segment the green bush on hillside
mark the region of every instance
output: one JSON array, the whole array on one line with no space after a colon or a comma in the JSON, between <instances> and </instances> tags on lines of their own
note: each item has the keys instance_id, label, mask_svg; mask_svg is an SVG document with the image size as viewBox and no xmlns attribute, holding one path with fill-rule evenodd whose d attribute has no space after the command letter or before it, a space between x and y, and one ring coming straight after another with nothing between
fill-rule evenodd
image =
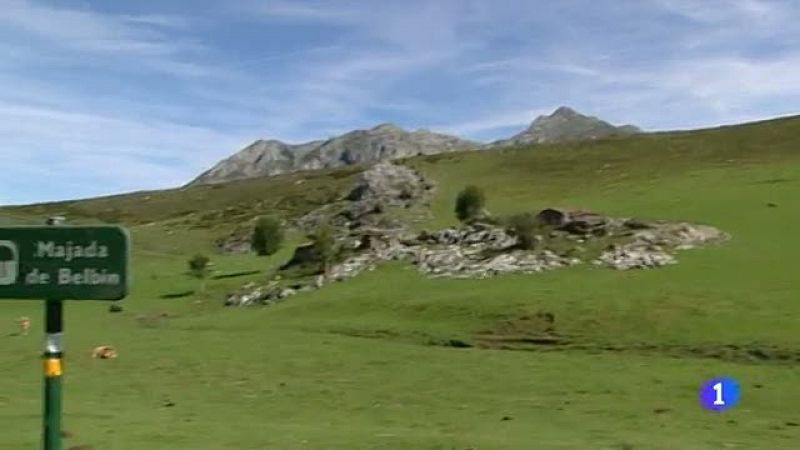
<instances>
[{"instance_id":1,"label":"green bush on hillside","mask_svg":"<svg viewBox=\"0 0 800 450\"><path fill-rule=\"evenodd\" d=\"M189 274L193 277L201 280L201 292L205 291L205 280L208 276L210 272L210 258L201 254L197 254L188 260Z\"/></svg>"},{"instance_id":2,"label":"green bush on hillside","mask_svg":"<svg viewBox=\"0 0 800 450\"><path fill-rule=\"evenodd\" d=\"M210 258L206 256L201 254L197 254L188 260L189 271L192 276L196 278L205 278L208 274L210 262Z\"/></svg>"},{"instance_id":3,"label":"green bush on hillside","mask_svg":"<svg viewBox=\"0 0 800 450\"><path fill-rule=\"evenodd\" d=\"M272 217L260 217L254 228L251 239L251 244L254 251L260 256L266 256L275 254L280 248L284 240L284 233L280 221Z\"/></svg>"},{"instance_id":4,"label":"green bush on hillside","mask_svg":"<svg viewBox=\"0 0 800 450\"><path fill-rule=\"evenodd\" d=\"M463 222L469 221L477 218L482 215L485 203L485 196L483 191L475 186L471 185L464 188L458 195L456 199L455 210L456 217Z\"/></svg>"}]
</instances>

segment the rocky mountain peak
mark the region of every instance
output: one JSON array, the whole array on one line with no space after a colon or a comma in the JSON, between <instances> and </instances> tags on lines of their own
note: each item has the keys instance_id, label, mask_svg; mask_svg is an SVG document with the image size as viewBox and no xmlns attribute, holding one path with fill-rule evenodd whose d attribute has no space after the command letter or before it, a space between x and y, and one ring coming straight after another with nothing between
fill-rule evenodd
<instances>
[{"instance_id":1,"label":"rocky mountain peak","mask_svg":"<svg viewBox=\"0 0 800 450\"><path fill-rule=\"evenodd\" d=\"M632 134L641 131L637 128L629 125L617 127L596 117L584 115L567 106L561 106L549 115L543 115L536 118L527 129L509 139L498 141L492 144L491 147L537 143L551 143L586 140L591 140L614 135Z\"/></svg>"},{"instance_id":2,"label":"rocky mountain peak","mask_svg":"<svg viewBox=\"0 0 800 450\"><path fill-rule=\"evenodd\" d=\"M369 129L356 130L322 141L315 141L298 145L292 145L274 140L258 140L234 155L222 161L196 179L190 184L203 184L218 183L237 179L281 174L305 170L311 170L390 160L420 155L426 155L479 148L480 144L452 136L430 132L409 132L392 123L383 123Z\"/></svg>"},{"instance_id":3,"label":"rocky mountain peak","mask_svg":"<svg viewBox=\"0 0 800 450\"><path fill-rule=\"evenodd\" d=\"M382 123L372 128L371 131L380 132L406 132L405 130L394 124L390 123Z\"/></svg>"},{"instance_id":4,"label":"rocky mountain peak","mask_svg":"<svg viewBox=\"0 0 800 450\"><path fill-rule=\"evenodd\" d=\"M289 144L273 139L256 141L232 156L222 161L196 179L191 184L218 183L237 179L261 176L268 176L305 170L313 170L404 158L412 156L478 149L487 149L515 145L597 139L605 136L631 134L641 132L638 128L628 125L617 127L595 117L584 115L567 106L561 106L551 114L537 117L526 130L510 138L485 145L452 136L421 129L411 132L391 123L383 123L369 129L355 130L332 138L295 145Z\"/></svg>"},{"instance_id":5,"label":"rocky mountain peak","mask_svg":"<svg viewBox=\"0 0 800 450\"><path fill-rule=\"evenodd\" d=\"M560 106L548 117L553 118L573 118L581 115L578 112L571 108L566 106Z\"/></svg>"}]
</instances>

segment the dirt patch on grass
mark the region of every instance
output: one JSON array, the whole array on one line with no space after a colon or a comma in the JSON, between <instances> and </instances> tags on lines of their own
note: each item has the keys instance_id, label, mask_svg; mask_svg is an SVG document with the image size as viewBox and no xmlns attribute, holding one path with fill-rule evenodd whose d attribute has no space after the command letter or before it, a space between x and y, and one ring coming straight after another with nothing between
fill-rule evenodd
<instances>
[{"instance_id":1,"label":"dirt patch on grass","mask_svg":"<svg viewBox=\"0 0 800 450\"><path fill-rule=\"evenodd\" d=\"M589 343L563 336L554 335L514 335L480 334L475 337L474 347L486 349L541 352L550 351L577 351L593 353L627 353L645 355L662 355L680 358L708 358L732 362L757 363L786 363L791 364L800 363L800 349L795 349L757 343L741 344L704 344L692 345L670 344L632 343L609 344Z\"/></svg>"},{"instance_id":2,"label":"dirt patch on grass","mask_svg":"<svg viewBox=\"0 0 800 450\"><path fill-rule=\"evenodd\" d=\"M587 341L586 337L566 335L557 330L558 319L554 313L541 310L533 314L503 319L490 329L475 334L468 344L481 349L543 352L548 351L576 351L594 353L606 352L669 356L680 358L707 358L735 362L760 363L800 363L800 348L784 347L760 343L720 344L711 343L697 344L678 344L635 342L608 343Z\"/></svg>"},{"instance_id":3,"label":"dirt patch on grass","mask_svg":"<svg viewBox=\"0 0 800 450\"><path fill-rule=\"evenodd\" d=\"M396 330L380 329L376 330L345 328L329 329L331 333L353 337L373 339L383 339L457 349L471 349L546 352L621 353L688 358L714 359L731 362L758 364L800 364L800 348L784 347L756 342L736 344L670 344L639 342L604 343L600 342L589 342L581 336L573 336L560 333L556 328L557 317L548 311L540 311L535 314L502 320L495 328L474 334L471 338L462 336L456 337L433 336L420 333L407 333Z\"/></svg>"}]
</instances>

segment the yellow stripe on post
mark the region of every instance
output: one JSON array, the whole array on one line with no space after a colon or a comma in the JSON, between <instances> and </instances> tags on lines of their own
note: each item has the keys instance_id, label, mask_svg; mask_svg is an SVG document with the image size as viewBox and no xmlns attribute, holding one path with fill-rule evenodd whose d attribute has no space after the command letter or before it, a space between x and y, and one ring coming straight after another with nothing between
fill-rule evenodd
<instances>
[{"instance_id":1,"label":"yellow stripe on post","mask_svg":"<svg viewBox=\"0 0 800 450\"><path fill-rule=\"evenodd\" d=\"M62 363L61 359L57 358L49 358L45 360L44 365L45 377L57 377L62 376L63 371L62 368Z\"/></svg>"}]
</instances>

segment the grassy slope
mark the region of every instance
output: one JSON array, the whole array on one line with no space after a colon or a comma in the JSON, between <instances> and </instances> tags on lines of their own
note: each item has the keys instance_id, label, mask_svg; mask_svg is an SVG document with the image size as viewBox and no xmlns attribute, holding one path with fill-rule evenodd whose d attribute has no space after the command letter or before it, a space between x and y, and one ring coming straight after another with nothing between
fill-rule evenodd
<instances>
[{"instance_id":1,"label":"grassy slope","mask_svg":"<svg viewBox=\"0 0 800 450\"><path fill-rule=\"evenodd\" d=\"M468 181L486 188L492 212L505 213L556 205L587 207L611 214L687 220L713 224L733 234L733 240L722 246L680 254L681 265L655 271L623 273L585 267L534 276L508 276L486 281L428 280L403 265L392 266L275 307L260 309L222 309L221 295L260 274L212 280L206 294L168 300L159 296L193 289L196 283L181 274L187 255L207 248L215 229L181 228L186 216L163 224L134 226L136 284L123 314L109 316L104 304L71 302L67 310L68 367L65 426L76 435L71 444L86 442L103 449L466 449L640 449L793 448L800 437L800 416L791 399L800 376L796 363L752 360L747 350L759 350L766 358L800 353L800 306L796 301L798 281L792 262L800 250L793 224L800 223L800 210L792 207L800 190L800 120L795 119L687 134L643 136L574 146L449 155L408 161L440 181L431 228L452 223L451 200ZM36 445L39 408L40 321L28 338L10 337L13 318L25 314L38 318L42 306L36 302L8 302L0 310L0 448L32 448ZM455 339L471 342L482 332L536 333L516 319L543 310L556 314L556 330L585 350L519 352L448 348L424 344ZM742 406L722 415L705 413L696 406L695 391L701 381L717 374L731 374L744 385ZM272 268L287 256L288 251L267 260L247 256L214 258L222 275ZM145 209L133 197L128 202L134 224L165 219L170 215ZM117 345L122 357L113 361L91 361L90 348L103 344ZM0 212L18 221L52 212L51 206ZM278 202L277 194L263 193L265 203ZM701 358L722 351L722 359ZM229 190L229 198L246 198Z\"/></svg>"}]
</instances>

